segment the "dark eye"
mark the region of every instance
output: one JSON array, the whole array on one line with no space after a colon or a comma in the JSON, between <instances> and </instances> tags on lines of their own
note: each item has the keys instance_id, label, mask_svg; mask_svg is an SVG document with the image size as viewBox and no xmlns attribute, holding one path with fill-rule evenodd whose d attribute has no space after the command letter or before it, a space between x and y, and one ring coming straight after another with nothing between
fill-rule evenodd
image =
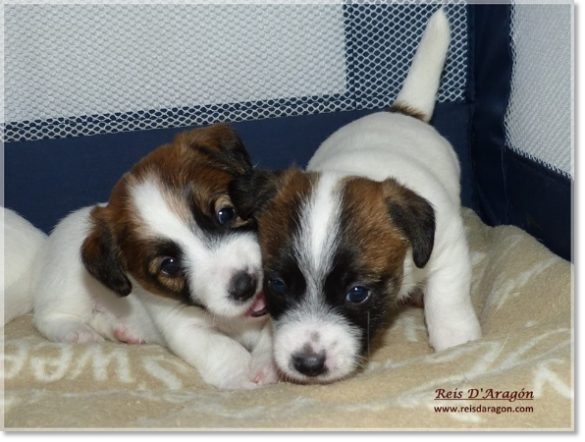
<instances>
[{"instance_id":1,"label":"dark eye","mask_svg":"<svg viewBox=\"0 0 585 442\"><path fill-rule=\"evenodd\" d=\"M233 207L227 206L226 206L222 208L217 212L217 218L220 224L223 225L227 224L235 219L236 215L236 211Z\"/></svg>"},{"instance_id":2,"label":"dark eye","mask_svg":"<svg viewBox=\"0 0 585 442\"><path fill-rule=\"evenodd\" d=\"M286 285L284 281L282 279L278 278L273 278L268 280L268 284L269 288L275 293L278 294L283 294L286 290Z\"/></svg>"},{"instance_id":3,"label":"dark eye","mask_svg":"<svg viewBox=\"0 0 585 442\"><path fill-rule=\"evenodd\" d=\"M180 275L182 269L181 268L179 260L175 258L169 257L165 257L162 261L160 265L160 271L165 275L172 278L177 277Z\"/></svg>"},{"instance_id":4,"label":"dark eye","mask_svg":"<svg viewBox=\"0 0 585 442\"><path fill-rule=\"evenodd\" d=\"M370 290L363 286L356 286L352 288L346 295L346 301L352 304L360 304L364 302L369 298L370 294Z\"/></svg>"}]
</instances>

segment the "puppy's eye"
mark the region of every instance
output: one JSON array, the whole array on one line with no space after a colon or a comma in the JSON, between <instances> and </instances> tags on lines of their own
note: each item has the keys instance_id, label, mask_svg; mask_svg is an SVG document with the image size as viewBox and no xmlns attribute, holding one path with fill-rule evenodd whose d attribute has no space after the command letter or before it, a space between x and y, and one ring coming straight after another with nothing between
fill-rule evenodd
<instances>
[{"instance_id":1,"label":"puppy's eye","mask_svg":"<svg viewBox=\"0 0 585 442\"><path fill-rule=\"evenodd\" d=\"M278 278L273 278L268 280L268 285L272 292L276 293L277 294L283 294L286 290L286 284L282 279Z\"/></svg>"},{"instance_id":2,"label":"puppy's eye","mask_svg":"<svg viewBox=\"0 0 585 442\"><path fill-rule=\"evenodd\" d=\"M182 270L178 259L171 257L166 257L161 261L160 268L161 273L169 277L174 278L180 276Z\"/></svg>"},{"instance_id":3,"label":"puppy's eye","mask_svg":"<svg viewBox=\"0 0 585 442\"><path fill-rule=\"evenodd\" d=\"M217 213L217 218L220 224L224 225L228 224L236 218L236 211L233 207L227 206L225 206L220 209Z\"/></svg>"},{"instance_id":4,"label":"puppy's eye","mask_svg":"<svg viewBox=\"0 0 585 442\"><path fill-rule=\"evenodd\" d=\"M361 286L356 286L352 288L346 295L346 301L352 304L361 304L365 302L369 298L371 291L367 287Z\"/></svg>"}]
</instances>

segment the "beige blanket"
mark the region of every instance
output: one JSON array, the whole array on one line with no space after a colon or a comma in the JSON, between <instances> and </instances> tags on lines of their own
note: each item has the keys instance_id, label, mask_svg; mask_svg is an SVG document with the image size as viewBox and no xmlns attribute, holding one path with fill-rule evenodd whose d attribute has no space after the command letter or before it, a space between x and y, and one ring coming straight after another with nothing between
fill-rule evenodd
<instances>
[{"instance_id":1,"label":"beige blanket","mask_svg":"<svg viewBox=\"0 0 585 442\"><path fill-rule=\"evenodd\" d=\"M407 307L399 313L363 372L348 380L329 385L306 386L283 383L253 391L219 391L202 383L195 369L159 346L133 346L112 342L91 346L74 346L47 342L32 328L30 314L6 325L4 367L5 388L4 407L5 429L53 428L260 429L569 429L573 428L573 385L572 265L554 255L527 234L514 227L490 228L482 224L473 212L464 209L474 269L472 295L484 332L484 339L435 354L429 346L421 308Z\"/></svg>"}]
</instances>

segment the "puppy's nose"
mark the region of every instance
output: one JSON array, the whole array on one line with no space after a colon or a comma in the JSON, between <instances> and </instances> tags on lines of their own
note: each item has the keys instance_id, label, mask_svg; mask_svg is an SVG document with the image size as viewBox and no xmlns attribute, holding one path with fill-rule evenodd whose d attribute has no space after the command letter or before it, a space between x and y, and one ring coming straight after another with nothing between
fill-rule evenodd
<instances>
[{"instance_id":1,"label":"puppy's nose","mask_svg":"<svg viewBox=\"0 0 585 442\"><path fill-rule=\"evenodd\" d=\"M257 287L257 280L246 272L242 271L234 275L231 281L229 290L230 296L234 299L238 301L246 301L255 294Z\"/></svg>"},{"instance_id":2,"label":"puppy's nose","mask_svg":"<svg viewBox=\"0 0 585 442\"><path fill-rule=\"evenodd\" d=\"M292 356L292 360L294 368L299 372L307 376L313 377L317 376L321 374L325 371L325 353L318 354L311 352L309 353L298 353Z\"/></svg>"}]
</instances>

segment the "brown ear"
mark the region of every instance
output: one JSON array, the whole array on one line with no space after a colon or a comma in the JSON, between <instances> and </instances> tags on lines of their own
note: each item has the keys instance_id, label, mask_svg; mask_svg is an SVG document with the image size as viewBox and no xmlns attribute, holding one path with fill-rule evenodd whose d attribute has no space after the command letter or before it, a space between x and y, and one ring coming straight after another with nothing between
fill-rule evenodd
<instances>
[{"instance_id":1,"label":"brown ear","mask_svg":"<svg viewBox=\"0 0 585 442\"><path fill-rule=\"evenodd\" d=\"M93 227L82 245L81 252L82 262L90 274L101 282L104 286L121 296L127 296L132 290L132 285L126 274L124 267L121 262L117 245L107 222L106 208L97 206L91 211L90 217Z\"/></svg>"},{"instance_id":2,"label":"brown ear","mask_svg":"<svg viewBox=\"0 0 585 442\"><path fill-rule=\"evenodd\" d=\"M191 148L196 149L209 157L217 165L235 175L239 175L247 172L252 169L252 165L249 156L241 139L237 133L228 125L224 123L220 123L208 127L192 130L180 135L182 138L182 142Z\"/></svg>"},{"instance_id":3,"label":"brown ear","mask_svg":"<svg viewBox=\"0 0 585 442\"><path fill-rule=\"evenodd\" d=\"M418 268L423 268L427 263L430 258L434 245L434 241L436 225L435 220L435 212L432 206L428 201L412 191L401 185L393 179L387 179L382 184L388 212L392 221L403 233L407 238L411 245L413 256L413 261Z\"/></svg>"}]
</instances>

